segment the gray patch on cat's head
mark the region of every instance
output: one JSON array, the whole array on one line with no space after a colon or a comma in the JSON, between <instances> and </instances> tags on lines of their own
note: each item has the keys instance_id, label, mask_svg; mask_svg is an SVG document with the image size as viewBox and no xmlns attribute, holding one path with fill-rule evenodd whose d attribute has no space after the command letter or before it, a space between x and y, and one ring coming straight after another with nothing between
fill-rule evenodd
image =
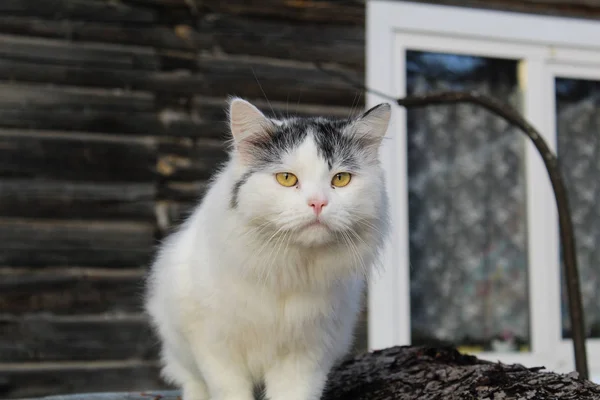
<instances>
[{"instance_id":1,"label":"gray patch on cat's head","mask_svg":"<svg viewBox=\"0 0 600 400\"><path fill-rule=\"evenodd\" d=\"M331 169L335 163L349 167L358 168L358 161L355 154L360 151L361 143L350 135L345 134L344 129L352 122L348 120L338 120L319 117L314 118L295 118L283 121L274 131L268 140L255 143L253 150L257 169L261 169L266 165L280 162L283 156L298 147L306 138L309 134L313 136L319 153Z\"/></svg>"},{"instance_id":2,"label":"gray patch on cat's head","mask_svg":"<svg viewBox=\"0 0 600 400\"><path fill-rule=\"evenodd\" d=\"M245 184L248 179L254 172L255 171L251 170L245 173L234 185L230 201L230 206L232 209L237 208L238 204L239 192L240 188Z\"/></svg>"}]
</instances>

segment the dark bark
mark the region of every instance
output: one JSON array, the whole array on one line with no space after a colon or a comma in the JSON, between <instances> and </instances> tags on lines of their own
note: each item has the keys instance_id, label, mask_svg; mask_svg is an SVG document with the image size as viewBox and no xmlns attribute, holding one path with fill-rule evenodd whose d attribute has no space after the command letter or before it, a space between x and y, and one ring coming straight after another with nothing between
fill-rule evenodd
<instances>
[{"instance_id":1,"label":"dark bark","mask_svg":"<svg viewBox=\"0 0 600 400\"><path fill-rule=\"evenodd\" d=\"M540 368L527 368L517 365L504 365L482 361L472 356L462 355L453 349L443 349L412 347L397 347L359 356L344 363L330 375L330 383L323 400L341 399L346 400L421 400L518 399L574 399L583 400L600 398L600 387L588 381L578 379L575 375L561 375L544 371Z\"/></svg>"}]
</instances>

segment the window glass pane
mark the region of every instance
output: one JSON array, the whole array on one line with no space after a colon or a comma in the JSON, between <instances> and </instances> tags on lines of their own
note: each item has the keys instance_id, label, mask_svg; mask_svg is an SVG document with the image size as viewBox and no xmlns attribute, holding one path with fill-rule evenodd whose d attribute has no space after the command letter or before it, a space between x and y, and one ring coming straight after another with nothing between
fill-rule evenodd
<instances>
[{"instance_id":1,"label":"window glass pane","mask_svg":"<svg viewBox=\"0 0 600 400\"><path fill-rule=\"evenodd\" d=\"M527 276L526 213L524 164L524 138L518 130L478 106L462 104L409 110L407 115L408 133L409 215L412 343L419 344L449 343L473 350L500 351L528 351L529 335L529 314ZM444 90L476 90L518 106L517 61L410 51L407 55L407 94L416 94Z\"/></svg>"},{"instance_id":2,"label":"window glass pane","mask_svg":"<svg viewBox=\"0 0 600 400\"><path fill-rule=\"evenodd\" d=\"M574 226L587 332L590 337L600 338L600 303L597 292L600 287L600 81L568 79L557 78L556 86L558 153L568 193ZM562 299L563 337L571 337L566 291L563 284Z\"/></svg>"}]
</instances>

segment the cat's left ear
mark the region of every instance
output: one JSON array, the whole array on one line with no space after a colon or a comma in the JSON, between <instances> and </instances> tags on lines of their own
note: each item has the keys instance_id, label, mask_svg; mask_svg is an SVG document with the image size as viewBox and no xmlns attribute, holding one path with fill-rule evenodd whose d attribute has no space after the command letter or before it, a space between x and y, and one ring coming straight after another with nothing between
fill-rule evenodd
<instances>
[{"instance_id":1,"label":"cat's left ear","mask_svg":"<svg viewBox=\"0 0 600 400\"><path fill-rule=\"evenodd\" d=\"M391 116L391 106L387 103L382 103L365 112L360 116L350 125L351 133L357 137L357 138L364 139L378 146L385 135L388 127Z\"/></svg>"},{"instance_id":2,"label":"cat's left ear","mask_svg":"<svg viewBox=\"0 0 600 400\"><path fill-rule=\"evenodd\" d=\"M271 136L276 129L275 123L263 114L260 110L250 103L240 98L232 98L229 103L229 123L235 149L240 158L243 163L248 165L252 163L256 156L256 144L270 140Z\"/></svg>"}]
</instances>

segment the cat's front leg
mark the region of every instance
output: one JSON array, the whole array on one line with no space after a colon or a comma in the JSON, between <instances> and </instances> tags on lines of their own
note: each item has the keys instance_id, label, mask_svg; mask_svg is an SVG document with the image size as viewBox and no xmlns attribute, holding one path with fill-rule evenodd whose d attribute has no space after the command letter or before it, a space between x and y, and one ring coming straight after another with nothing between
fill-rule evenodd
<instances>
[{"instance_id":1,"label":"cat's front leg","mask_svg":"<svg viewBox=\"0 0 600 400\"><path fill-rule=\"evenodd\" d=\"M330 363L310 357L306 354L290 354L277 362L266 372L265 381L267 399L272 400L316 400L320 399L327 379L327 375L331 367Z\"/></svg>"},{"instance_id":2,"label":"cat's front leg","mask_svg":"<svg viewBox=\"0 0 600 400\"><path fill-rule=\"evenodd\" d=\"M200 344L194 348L194 353L197 357L197 361L202 373L210 395L210 400L254 400L253 383L244 368L242 363L234 357L229 357L227 351L221 347L219 352L217 345L213 347L209 344Z\"/></svg>"}]
</instances>

